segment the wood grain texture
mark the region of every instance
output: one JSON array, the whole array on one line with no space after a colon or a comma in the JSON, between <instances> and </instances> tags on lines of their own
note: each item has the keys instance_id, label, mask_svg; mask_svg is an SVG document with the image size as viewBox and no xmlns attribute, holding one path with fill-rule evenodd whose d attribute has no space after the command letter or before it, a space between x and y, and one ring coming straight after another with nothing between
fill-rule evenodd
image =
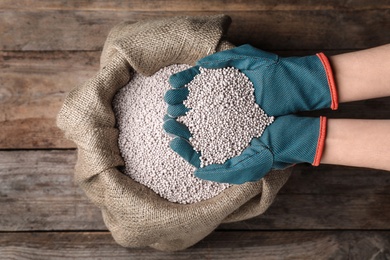
<instances>
[{"instance_id":1,"label":"wood grain texture","mask_svg":"<svg viewBox=\"0 0 390 260\"><path fill-rule=\"evenodd\" d=\"M310 259L390 259L390 231L295 231L265 232L253 231L251 232L214 232L196 245L186 250L177 252L160 252L150 248L141 248L135 249L123 248L116 244L108 232L55 232L27 233L23 232L13 233L0 233L0 255L6 259L121 259L145 260L216 259L240 259L244 260L273 259L297 259L301 260Z\"/></svg>"},{"instance_id":2,"label":"wood grain texture","mask_svg":"<svg viewBox=\"0 0 390 260\"><path fill-rule=\"evenodd\" d=\"M283 188L272 207L263 215L246 221L221 225L219 229L230 230L265 230L298 229L390 229L390 176L388 172L374 170L329 166L312 167L301 165L295 168L292 177ZM73 169L76 159L75 151L63 150L55 151L0 151L0 181L2 188L0 192L0 231L29 230L106 230L99 210L91 204L80 189L73 182Z\"/></svg>"},{"instance_id":3,"label":"wood grain texture","mask_svg":"<svg viewBox=\"0 0 390 260\"><path fill-rule=\"evenodd\" d=\"M296 166L290 179L280 192L275 202L265 214L250 220L222 225L203 241L185 251L172 253L159 252L149 248L127 249L117 245L104 225L100 210L89 202L83 191L72 182L76 156L75 145L64 138L62 132L55 126L55 118L68 92L94 75L98 71L100 51L110 29L116 24L124 20L132 21L181 15L204 15L226 13L234 19L227 36L235 44L250 43L259 48L275 52L284 56L313 54L324 50L329 55L376 46L390 42L390 2L386 0L330 0L326 1L308 0L187 0L134 0L130 1L112 0L0 0L0 259L219 259L390 259L390 172L369 169L324 165L314 168L307 165ZM340 105L339 111L324 110L302 114L316 116L390 119L390 97Z\"/></svg>"},{"instance_id":4,"label":"wood grain texture","mask_svg":"<svg viewBox=\"0 0 390 260\"><path fill-rule=\"evenodd\" d=\"M63 134L56 126L56 116L67 94L72 89L94 75L98 71L99 53L91 52L0 52L0 148L5 149L28 148L73 148L74 144L64 138Z\"/></svg>"},{"instance_id":5,"label":"wood grain texture","mask_svg":"<svg viewBox=\"0 0 390 260\"><path fill-rule=\"evenodd\" d=\"M221 2L220 0L186 0L185 4L180 0L151 0L147 1L141 0L124 1L120 0L113 0L109 1L101 0L69 0L65 1L61 0L42 0L38 1L30 0L2 0L0 3L0 10L94 10L137 11L153 11L157 10L162 11L246 11L273 10L346 10L361 10L390 8L390 3L386 0L371 1L361 0L330 0L326 1L310 0L293 1L289 0L281 0L277 1L271 0L250 0L246 1L238 0L225 0Z\"/></svg>"},{"instance_id":6,"label":"wood grain texture","mask_svg":"<svg viewBox=\"0 0 390 260\"><path fill-rule=\"evenodd\" d=\"M383 28L390 28L390 7L382 10L373 9L356 11L352 12L348 10L331 10L253 11L249 12L237 11L230 11L224 12L232 17L233 22L229 30L228 37L233 43L238 44L250 43L259 47L270 50L301 50L314 49L318 50L337 49L361 49L376 46L390 42L390 34L384 33ZM25 51L82 50L100 50L109 31L114 25L124 20L135 22L142 19L168 17L179 15L208 15L222 13L211 11L204 12L198 11L168 12L152 11L147 12L117 11L82 11L78 10L70 11L66 10L22 11L5 10L0 12L0 34L2 38L0 45L0 50L16 51L21 50Z\"/></svg>"},{"instance_id":7,"label":"wood grain texture","mask_svg":"<svg viewBox=\"0 0 390 260\"><path fill-rule=\"evenodd\" d=\"M69 150L62 151L6 151L0 152L0 231L23 230L93 230L106 229L103 223L100 210L92 205L83 193L73 182L73 174L76 157L75 151Z\"/></svg>"}]
</instances>

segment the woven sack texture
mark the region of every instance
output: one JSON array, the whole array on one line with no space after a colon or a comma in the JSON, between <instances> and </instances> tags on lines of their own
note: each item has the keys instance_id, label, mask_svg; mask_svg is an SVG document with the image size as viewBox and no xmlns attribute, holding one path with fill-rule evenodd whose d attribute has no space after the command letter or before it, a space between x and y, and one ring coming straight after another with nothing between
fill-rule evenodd
<instances>
[{"instance_id":1,"label":"woven sack texture","mask_svg":"<svg viewBox=\"0 0 390 260\"><path fill-rule=\"evenodd\" d=\"M113 97L118 90L129 82L132 69L144 75L151 75L161 68L173 64L193 64L199 59L209 54L234 47L233 45L223 39L231 20L227 15L213 15L215 16L176 17L144 21L133 23L125 22L118 25L111 30L105 43L101 57L101 66L96 75L70 92L66 98L57 118L57 126L64 131L66 137L76 143L78 159L75 168L75 181L84 191L90 200L101 209L104 221L116 242L125 247L142 247L149 246L158 250L171 251L181 250L195 244L209 234L221 223L238 221L254 217L265 212L272 203L277 193L290 176L291 170L273 171L260 181L230 187L214 198L197 203L184 205L170 202L162 198L146 187L134 181L119 171L117 167L124 166L117 143L118 131L115 127L115 119L111 104Z\"/></svg>"}]
</instances>

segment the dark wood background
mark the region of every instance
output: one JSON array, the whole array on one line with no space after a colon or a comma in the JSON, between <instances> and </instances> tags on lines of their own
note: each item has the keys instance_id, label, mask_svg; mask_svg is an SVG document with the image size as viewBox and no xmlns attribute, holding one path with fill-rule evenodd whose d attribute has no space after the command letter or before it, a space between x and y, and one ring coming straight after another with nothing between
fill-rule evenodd
<instances>
[{"instance_id":1,"label":"dark wood background","mask_svg":"<svg viewBox=\"0 0 390 260\"><path fill-rule=\"evenodd\" d=\"M274 204L264 215L242 222L222 225L208 237L190 249L174 253L159 252L149 248L125 249L116 244L104 225L99 210L88 201L81 190L73 184L73 168L76 160L75 145L65 139L55 124L55 117L66 95L70 90L96 73L98 69L100 52L109 29L123 20L135 21L146 18L224 13L230 15L233 20L228 37L235 44L251 43L257 47L283 55L305 55L323 51L329 55L362 49L390 43L390 0L330 0L326 1L304 0L264 0L260 1L228 0L158 0L154 1L54 0L0 0L0 259L218 259L390 259L390 173L377 170L325 165L314 168L303 164L294 168L293 176L282 189ZM324 111L329 117L371 118L390 119L390 97L341 105L338 112Z\"/></svg>"}]
</instances>

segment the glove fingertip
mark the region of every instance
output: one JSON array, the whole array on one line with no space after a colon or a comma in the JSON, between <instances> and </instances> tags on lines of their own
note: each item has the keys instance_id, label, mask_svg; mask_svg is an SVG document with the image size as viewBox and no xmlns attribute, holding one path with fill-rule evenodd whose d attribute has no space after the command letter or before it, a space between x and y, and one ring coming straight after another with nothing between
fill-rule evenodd
<instances>
[{"instance_id":1,"label":"glove fingertip","mask_svg":"<svg viewBox=\"0 0 390 260\"><path fill-rule=\"evenodd\" d=\"M168 115L172 117L172 118L176 118L182 116L184 116L189 110L184 104L181 104L177 105L170 105L167 107L167 111Z\"/></svg>"},{"instance_id":2,"label":"glove fingertip","mask_svg":"<svg viewBox=\"0 0 390 260\"><path fill-rule=\"evenodd\" d=\"M199 68L200 67L196 66L191 68L177 73L170 76L169 81L169 85L170 83L171 87L177 89L177 88L181 88L187 84L191 81L192 81L195 76L200 73Z\"/></svg>"},{"instance_id":3,"label":"glove fingertip","mask_svg":"<svg viewBox=\"0 0 390 260\"><path fill-rule=\"evenodd\" d=\"M174 119L167 119L163 124L163 128L165 132L171 135L180 137L188 140L191 136L191 134L186 126L178 122Z\"/></svg>"},{"instance_id":4,"label":"glove fingertip","mask_svg":"<svg viewBox=\"0 0 390 260\"><path fill-rule=\"evenodd\" d=\"M190 143L185 139L178 137L173 139L172 139L170 143L170 148L182 157L182 158L195 167L198 168L200 167L200 154L194 150Z\"/></svg>"},{"instance_id":5,"label":"glove fingertip","mask_svg":"<svg viewBox=\"0 0 390 260\"><path fill-rule=\"evenodd\" d=\"M207 56L197 61L196 64L203 68L214 69L226 67L230 66L237 57L246 56L248 50L252 50L253 48L250 44L245 44L235 48L223 51L217 52L213 54Z\"/></svg>"},{"instance_id":6,"label":"glove fingertip","mask_svg":"<svg viewBox=\"0 0 390 260\"><path fill-rule=\"evenodd\" d=\"M189 92L188 88L184 87L176 89L170 89L167 91L166 92L164 96L164 100L167 104L174 105L178 104L183 103L183 101L187 99Z\"/></svg>"}]
</instances>

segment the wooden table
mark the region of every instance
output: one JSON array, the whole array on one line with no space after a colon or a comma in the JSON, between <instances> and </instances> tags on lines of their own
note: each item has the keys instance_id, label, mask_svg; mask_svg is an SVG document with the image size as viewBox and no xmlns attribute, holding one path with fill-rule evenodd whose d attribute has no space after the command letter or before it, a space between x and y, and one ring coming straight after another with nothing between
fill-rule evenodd
<instances>
[{"instance_id":1,"label":"wooden table","mask_svg":"<svg viewBox=\"0 0 390 260\"><path fill-rule=\"evenodd\" d=\"M251 43L257 47L283 55L304 55L324 51L329 55L372 47L390 42L390 2L386 0L321 1L267 0L258 1L222 0L196 0L116 1L2 0L0 4L0 216L0 259L238 259L390 259L390 172L376 170L325 165L315 168L305 165L295 167L292 177L282 189L275 202L265 214L247 221L222 225L206 239L188 250L172 253L159 252L149 248L127 249L116 244L104 225L99 210L88 201L81 190L73 184L73 168L76 160L75 145L65 139L55 124L55 117L65 97L70 90L96 73L98 69L100 52L109 29L122 20L136 21L144 18L225 13L234 19L229 32L229 40L236 44ZM341 105L338 112L323 112L331 117L372 118L390 119L390 97Z\"/></svg>"}]
</instances>

